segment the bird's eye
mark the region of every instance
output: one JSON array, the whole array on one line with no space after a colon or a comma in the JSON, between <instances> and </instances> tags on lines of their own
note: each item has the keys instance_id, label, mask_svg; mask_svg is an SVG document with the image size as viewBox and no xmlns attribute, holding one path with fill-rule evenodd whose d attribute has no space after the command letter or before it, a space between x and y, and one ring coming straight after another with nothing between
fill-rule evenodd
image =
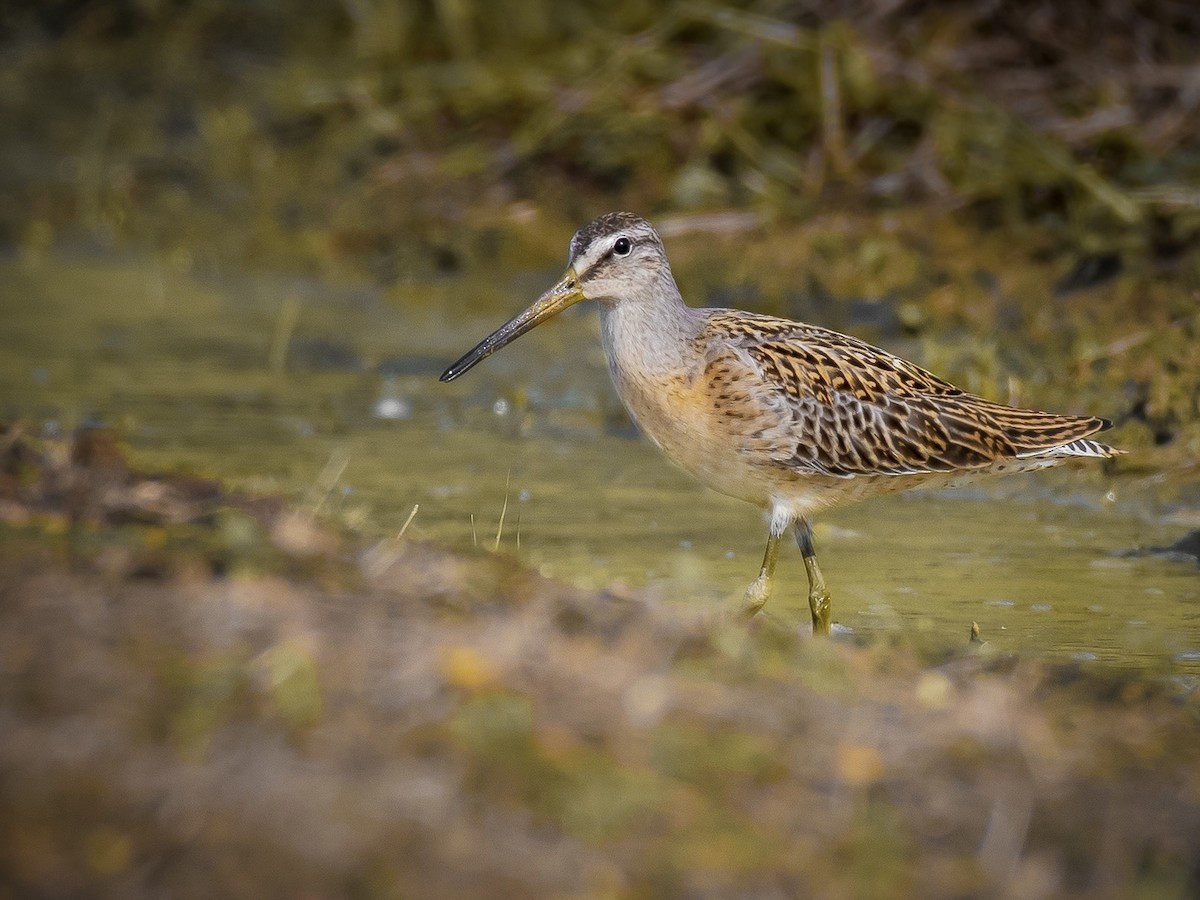
<instances>
[{"instance_id":1,"label":"bird's eye","mask_svg":"<svg viewBox=\"0 0 1200 900\"><path fill-rule=\"evenodd\" d=\"M631 252L632 246L632 242L626 237L622 237L617 239L613 246L613 252L618 256L626 256Z\"/></svg>"}]
</instances>

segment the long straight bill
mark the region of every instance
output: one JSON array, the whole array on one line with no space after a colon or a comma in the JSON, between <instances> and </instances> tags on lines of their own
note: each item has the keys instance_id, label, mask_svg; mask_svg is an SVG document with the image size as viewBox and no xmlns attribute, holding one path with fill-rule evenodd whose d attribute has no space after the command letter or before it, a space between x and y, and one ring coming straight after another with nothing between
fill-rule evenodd
<instances>
[{"instance_id":1,"label":"long straight bill","mask_svg":"<svg viewBox=\"0 0 1200 900\"><path fill-rule=\"evenodd\" d=\"M561 280L524 311L496 330L443 372L439 380L443 382L449 382L459 377L481 361L553 316L584 298L574 268L569 268Z\"/></svg>"}]
</instances>

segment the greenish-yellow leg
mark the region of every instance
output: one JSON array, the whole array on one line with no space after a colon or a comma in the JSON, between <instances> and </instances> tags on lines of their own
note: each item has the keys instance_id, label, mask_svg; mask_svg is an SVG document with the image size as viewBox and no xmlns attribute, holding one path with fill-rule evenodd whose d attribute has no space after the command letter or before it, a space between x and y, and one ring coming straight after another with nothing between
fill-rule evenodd
<instances>
[{"instance_id":1,"label":"greenish-yellow leg","mask_svg":"<svg viewBox=\"0 0 1200 900\"><path fill-rule=\"evenodd\" d=\"M809 581L809 601L812 618L814 635L828 635L830 631L831 617L831 598L816 560L811 527L805 518L796 519L794 527L795 538L800 549Z\"/></svg>"},{"instance_id":2,"label":"greenish-yellow leg","mask_svg":"<svg viewBox=\"0 0 1200 900\"><path fill-rule=\"evenodd\" d=\"M774 573L779 552L779 542L791 521L789 517L777 510L772 516L769 534L760 573L747 589L744 596L742 611L748 617L753 616L761 610L772 593Z\"/></svg>"}]
</instances>

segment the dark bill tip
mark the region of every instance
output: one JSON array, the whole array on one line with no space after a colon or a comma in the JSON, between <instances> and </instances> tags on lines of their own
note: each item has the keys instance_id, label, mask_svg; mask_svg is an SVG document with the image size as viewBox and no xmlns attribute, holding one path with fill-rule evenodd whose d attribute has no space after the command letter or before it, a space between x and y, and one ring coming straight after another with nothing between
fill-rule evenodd
<instances>
[{"instance_id":1,"label":"dark bill tip","mask_svg":"<svg viewBox=\"0 0 1200 900\"><path fill-rule=\"evenodd\" d=\"M544 294L530 307L496 330L446 369L438 379L443 383L455 380L484 359L534 328L541 322L555 315L563 309L583 299L574 270L569 269L558 284Z\"/></svg>"},{"instance_id":2,"label":"dark bill tip","mask_svg":"<svg viewBox=\"0 0 1200 900\"><path fill-rule=\"evenodd\" d=\"M533 326L521 321L522 317L517 317L487 337L446 369L439 378L440 383L452 381L464 374L484 359L510 342Z\"/></svg>"},{"instance_id":3,"label":"dark bill tip","mask_svg":"<svg viewBox=\"0 0 1200 900\"><path fill-rule=\"evenodd\" d=\"M439 382L449 382L454 380L466 372L470 367L470 365L464 365L464 360L460 360L446 369L439 377Z\"/></svg>"}]
</instances>

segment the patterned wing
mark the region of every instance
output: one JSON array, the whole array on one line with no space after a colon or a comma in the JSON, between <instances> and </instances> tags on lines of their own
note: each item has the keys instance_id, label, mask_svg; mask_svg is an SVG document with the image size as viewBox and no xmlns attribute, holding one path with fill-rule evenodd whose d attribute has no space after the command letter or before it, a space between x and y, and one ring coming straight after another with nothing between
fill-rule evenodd
<instances>
[{"instance_id":1,"label":"patterned wing","mask_svg":"<svg viewBox=\"0 0 1200 900\"><path fill-rule=\"evenodd\" d=\"M738 312L716 311L702 339L707 349L706 375L718 420L746 453L772 464L803 472L835 476L919 474L981 468L1000 460L1030 455L1075 441L1108 426L1103 419L1062 416L1004 406L967 393L909 362L852 337L813 326Z\"/></svg>"}]
</instances>

